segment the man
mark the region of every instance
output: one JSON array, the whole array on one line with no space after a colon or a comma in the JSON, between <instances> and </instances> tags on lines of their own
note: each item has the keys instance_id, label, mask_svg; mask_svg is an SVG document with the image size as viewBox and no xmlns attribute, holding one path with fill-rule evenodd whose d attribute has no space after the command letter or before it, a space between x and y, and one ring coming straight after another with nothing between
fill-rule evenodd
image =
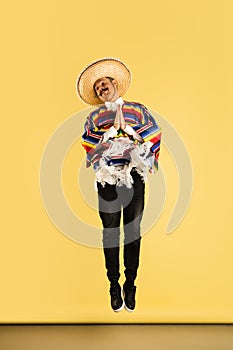
<instances>
[{"instance_id":1,"label":"man","mask_svg":"<svg viewBox=\"0 0 233 350\"><path fill-rule=\"evenodd\" d=\"M130 86L131 74L125 64L114 58L105 58L91 64L82 71L77 81L77 91L80 97L87 103L93 105L98 105L97 109L90 113L85 124L82 144L86 151L87 167L93 165L96 177L99 205L99 213L103 227L103 244L107 276L110 282L111 307L115 311L120 311L125 307L127 311L133 311L135 307L135 299L136 287L134 283L137 276L141 241L140 225L144 208L145 181L147 172L155 172L158 168L158 161L160 146L161 131L146 107L139 103L124 101L122 97ZM119 257L120 235L120 222L123 211L124 241L124 262L126 279L123 288L123 296L119 282Z\"/></svg>"}]
</instances>

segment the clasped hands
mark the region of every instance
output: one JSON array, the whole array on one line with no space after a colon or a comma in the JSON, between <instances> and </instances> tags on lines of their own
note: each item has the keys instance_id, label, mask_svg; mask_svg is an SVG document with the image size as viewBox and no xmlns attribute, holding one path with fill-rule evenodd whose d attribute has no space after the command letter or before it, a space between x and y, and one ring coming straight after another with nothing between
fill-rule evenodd
<instances>
[{"instance_id":1,"label":"clasped hands","mask_svg":"<svg viewBox=\"0 0 233 350\"><path fill-rule=\"evenodd\" d=\"M122 110L120 105L117 105L117 107L116 116L114 121L114 125L113 125L117 132L120 128L128 134L132 136L133 136L133 138L141 143L145 142L144 141L143 139L132 127L125 123Z\"/></svg>"},{"instance_id":2,"label":"clasped hands","mask_svg":"<svg viewBox=\"0 0 233 350\"><path fill-rule=\"evenodd\" d=\"M114 126L117 131L121 128L123 130L125 129L126 125L123 115L122 110L120 105L117 105L116 117L115 118L114 122Z\"/></svg>"}]
</instances>

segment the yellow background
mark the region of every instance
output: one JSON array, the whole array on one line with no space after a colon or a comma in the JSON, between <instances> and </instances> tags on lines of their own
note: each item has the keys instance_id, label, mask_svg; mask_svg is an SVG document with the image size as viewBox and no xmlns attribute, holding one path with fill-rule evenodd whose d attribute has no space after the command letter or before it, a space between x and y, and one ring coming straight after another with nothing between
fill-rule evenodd
<instances>
[{"instance_id":1,"label":"yellow background","mask_svg":"<svg viewBox=\"0 0 233 350\"><path fill-rule=\"evenodd\" d=\"M233 261L232 188L232 61L232 1L223 0L169 1L146 0L142 2L128 1L109 2L61 0L22 1L5 2L1 11L1 132L1 253L0 322L215 322L233 322L233 286L232 265ZM133 74L133 82L126 99L141 102L167 119L180 134L190 154L194 173L194 184L192 200L186 216L175 232L167 236L165 229L174 206L178 189L176 170L172 159L164 147L161 153L161 166L166 176L167 192L165 208L157 224L144 238L142 244L141 262L137 284L137 309L132 315L125 312L114 314L109 305L108 284L105 274L103 255L101 250L80 245L64 236L50 221L42 204L39 185L40 162L44 148L55 129L66 119L87 106L75 96L75 80L81 69L94 60L106 56L118 57L129 66ZM71 167L64 173L64 183L68 193L72 193L74 185L67 180L76 174L76 161L73 157ZM77 152L77 157L86 157L77 142L73 147ZM73 206L85 216L84 209L72 197Z\"/></svg>"}]
</instances>

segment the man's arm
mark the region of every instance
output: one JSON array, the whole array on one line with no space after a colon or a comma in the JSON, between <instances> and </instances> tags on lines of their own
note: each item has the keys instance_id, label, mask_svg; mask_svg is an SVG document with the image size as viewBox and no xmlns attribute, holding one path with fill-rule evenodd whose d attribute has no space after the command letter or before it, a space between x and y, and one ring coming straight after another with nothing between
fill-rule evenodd
<instances>
[{"instance_id":1,"label":"man's arm","mask_svg":"<svg viewBox=\"0 0 233 350\"><path fill-rule=\"evenodd\" d=\"M119 122L118 117L116 117L114 125L109 128L104 130L102 127L101 131L94 123L93 119L97 118L98 116L98 112L93 111L87 118L84 127L84 132L82 136L82 145L86 151L87 161L86 166L90 168L92 159L98 151L102 148L102 144L106 142L109 138L112 138L116 136L120 127L118 124Z\"/></svg>"},{"instance_id":2,"label":"man's arm","mask_svg":"<svg viewBox=\"0 0 233 350\"><path fill-rule=\"evenodd\" d=\"M124 131L133 136L134 139L138 139L135 136L135 132L143 141L141 142L145 142L149 141L151 142L151 146L150 150L154 155L154 170L157 171L158 169L158 164L160 148L161 138L161 133L162 135L161 129L156 122L154 118L149 112L147 108L144 105L140 105L140 108L142 120L141 123L136 124L131 126L127 125Z\"/></svg>"}]
</instances>

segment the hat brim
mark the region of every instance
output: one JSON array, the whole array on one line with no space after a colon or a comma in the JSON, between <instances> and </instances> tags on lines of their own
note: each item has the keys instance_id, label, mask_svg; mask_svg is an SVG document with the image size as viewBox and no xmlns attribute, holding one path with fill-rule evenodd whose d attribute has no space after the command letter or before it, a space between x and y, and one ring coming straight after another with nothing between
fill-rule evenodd
<instances>
[{"instance_id":1,"label":"hat brim","mask_svg":"<svg viewBox=\"0 0 233 350\"><path fill-rule=\"evenodd\" d=\"M118 94L122 97L126 92L130 86L131 78L131 74L129 70L126 65L117 59L113 58L106 58L96 61L89 65L82 71L77 79L76 86L77 92L83 101L91 105L97 105L102 103L96 94L94 90L94 85L97 80L104 77L111 77L117 81Z\"/></svg>"}]
</instances>

